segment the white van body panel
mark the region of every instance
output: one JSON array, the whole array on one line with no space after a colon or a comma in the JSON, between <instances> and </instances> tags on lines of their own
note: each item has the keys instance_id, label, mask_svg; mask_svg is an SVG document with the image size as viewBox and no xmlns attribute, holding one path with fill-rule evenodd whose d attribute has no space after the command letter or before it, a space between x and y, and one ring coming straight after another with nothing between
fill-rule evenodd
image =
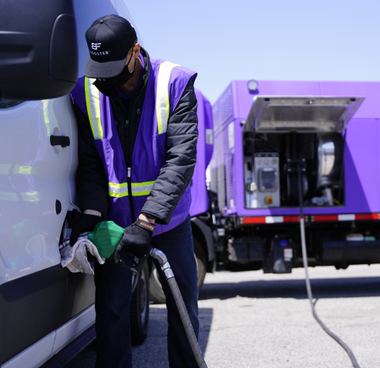
<instances>
[{"instance_id":1,"label":"white van body panel","mask_svg":"<svg viewBox=\"0 0 380 368\"><path fill-rule=\"evenodd\" d=\"M29 368L37 368L46 362L51 354L54 344L55 332L53 332L48 335L19 354L1 366L1 368L18 368L22 367Z\"/></svg>"},{"instance_id":2,"label":"white van body panel","mask_svg":"<svg viewBox=\"0 0 380 368\"><path fill-rule=\"evenodd\" d=\"M94 324L95 316L95 307L96 306L92 305L84 311L54 332L56 333L53 350L51 355L49 358L53 356L59 352L63 348L79 336Z\"/></svg>"},{"instance_id":3,"label":"white van body panel","mask_svg":"<svg viewBox=\"0 0 380 368\"><path fill-rule=\"evenodd\" d=\"M0 254L0 284L16 279L60 263L58 245L63 223L68 209L75 196L74 179L77 162L77 133L75 120L69 95L56 99L26 102L11 108L0 110L0 128L2 133L0 137L1 178L0 201L1 205ZM51 146L50 135L70 137L69 147Z\"/></svg>"},{"instance_id":4,"label":"white van body panel","mask_svg":"<svg viewBox=\"0 0 380 368\"><path fill-rule=\"evenodd\" d=\"M26 304L23 293L30 291L30 281L36 273L60 265L59 241L67 212L72 210L71 202L75 204L75 175L77 164L77 128L70 97L67 95L59 98L40 101L26 101L11 107L0 106L0 289L9 291L10 282L14 281L18 285L22 284L26 289L14 293L14 299L18 302ZM81 310L73 294L80 295L80 285L74 285L72 280L67 282L67 293L61 293L62 301L73 300L72 310L67 312L77 315L36 342L15 352L7 361L0 362L1 368L39 367L51 358L95 323L95 309L93 304ZM127 9L125 0L73 0L76 22L79 57L78 77L83 76L88 53L85 37L85 32L98 17L110 14L119 14L128 19L135 25ZM64 147L51 145L50 140L51 135L69 137L71 145ZM4 328L4 335L0 329L0 350L9 336ZM38 329L38 320L28 326L24 323L24 329ZM20 329L16 332L22 335L26 332ZM34 291L27 295L29 301ZM141 38L136 27L140 44ZM28 314L33 315L33 310L29 310ZM3 312L3 319L8 316Z\"/></svg>"},{"instance_id":5,"label":"white van body panel","mask_svg":"<svg viewBox=\"0 0 380 368\"><path fill-rule=\"evenodd\" d=\"M1 366L1 368L38 368L56 354L63 348L93 325L95 317L95 307L91 306L57 330L49 334Z\"/></svg>"},{"instance_id":6,"label":"white van body panel","mask_svg":"<svg viewBox=\"0 0 380 368\"><path fill-rule=\"evenodd\" d=\"M0 109L0 233L0 285L10 281L58 264L60 260L58 244L64 219L70 204L75 199L75 189L74 180L77 163L77 138L76 125L69 95L60 98L41 101L28 101L10 108ZM80 0L74 0L79 52L79 77L83 75L88 52L84 34L96 18L112 13L117 13L129 19L131 17L123 0ZM50 135L61 135L70 137L70 147L50 146ZM61 213L56 214L56 201L61 202Z\"/></svg>"}]
</instances>

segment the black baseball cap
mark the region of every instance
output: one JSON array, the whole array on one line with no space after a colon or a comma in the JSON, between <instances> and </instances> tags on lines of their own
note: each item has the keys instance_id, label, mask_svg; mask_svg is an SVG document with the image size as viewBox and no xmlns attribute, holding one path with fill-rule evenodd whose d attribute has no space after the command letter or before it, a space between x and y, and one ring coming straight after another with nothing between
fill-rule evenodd
<instances>
[{"instance_id":1,"label":"black baseball cap","mask_svg":"<svg viewBox=\"0 0 380 368\"><path fill-rule=\"evenodd\" d=\"M117 15L112 14L96 19L86 33L86 39L89 51L89 56L86 63L85 70L85 76L93 78L110 78L119 74L124 68L129 51L137 40L137 36L134 28L126 19Z\"/></svg>"}]
</instances>

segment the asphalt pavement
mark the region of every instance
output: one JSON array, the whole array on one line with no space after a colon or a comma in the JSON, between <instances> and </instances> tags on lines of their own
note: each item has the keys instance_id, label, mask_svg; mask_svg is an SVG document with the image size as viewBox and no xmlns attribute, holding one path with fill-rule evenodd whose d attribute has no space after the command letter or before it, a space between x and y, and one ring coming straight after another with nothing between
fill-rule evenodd
<instances>
[{"instance_id":1,"label":"asphalt pavement","mask_svg":"<svg viewBox=\"0 0 380 368\"><path fill-rule=\"evenodd\" d=\"M305 269L295 269L292 273L279 275L265 274L261 271L231 272L226 271L207 274L204 285L200 292L199 305L200 327L199 342L209 368L313 368L317 367L346 368L353 367L347 352L321 328L312 315L304 281ZM380 265L351 266L346 270L337 270L333 267L321 267L309 269L316 312L325 325L349 347L355 356L360 368L380 368ZM147 338L143 345L133 348L134 368L168 368L166 348L166 306L152 304L150 308L150 324ZM93 343L77 357L66 366L66 368L81 368L94 367L95 357L95 347Z\"/></svg>"}]
</instances>

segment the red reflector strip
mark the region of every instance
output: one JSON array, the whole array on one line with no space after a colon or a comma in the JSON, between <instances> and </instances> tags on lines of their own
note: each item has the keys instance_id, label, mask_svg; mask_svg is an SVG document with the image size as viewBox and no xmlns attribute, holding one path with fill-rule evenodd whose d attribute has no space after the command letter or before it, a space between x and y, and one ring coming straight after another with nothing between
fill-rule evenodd
<instances>
[{"instance_id":1,"label":"red reflector strip","mask_svg":"<svg viewBox=\"0 0 380 368\"><path fill-rule=\"evenodd\" d=\"M266 223L266 218L264 217L244 217L242 223L245 224L253 224Z\"/></svg>"},{"instance_id":2,"label":"red reflector strip","mask_svg":"<svg viewBox=\"0 0 380 368\"><path fill-rule=\"evenodd\" d=\"M284 222L299 222L300 220L300 216L284 216Z\"/></svg>"},{"instance_id":3,"label":"red reflector strip","mask_svg":"<svg viewBox=\"0 0 380 368\"><path fill-rule=\"evenodd\" d=\"M242 218L242 223L245 224L262 224L266 223L267 224L279 223L290 222L299 222L300 220L300 216L263 216L261 217L246 217Z\"/></svg>"},{"instance_id":4,"label":"red reflector strip","mask_svg":"<svg viewBox=\"0 0 380 368\"><path fill-rule=\"evenodd\" d=\"M356 220L379 220L379 214L371 213L373 214L355 214Z\"/></svg>"},{"instance_id":5,"label":"red reflector strip","mask_svg":"<svg viewBox=\"0 0 380 368\"><path fill-rule=\"evenodd\" d=\"M316 222L325 221L338 221L338 215L315 215L312 217L312 221Z\"/></svg>"},{"instance_id":6,"label":"red reflector strip","mask_svg":"<svg viewBox=\"0 0 380 368\"><path fill-rule=\"evenodd\" d=\"M312 221L316 222L329 221L347 221L368 220L379 220L380 218L378 213L371 213L369 214L352 214L330 215L315 215L312 217Z\"/></svg>"},{"instance_id":7,"label":"red reflector strip","mask_svg":"<svg viewBox=\"0 0 380 368\"><path fill-rule=\"evenodd\" d=\"M329 215L316 215L312 216L312 222L345 221L370 220L380 220L380 213L370 213L368 214L351 214ZM259 217L245 217L241 218L241 224L270 224L279 223L300 222L300 216L261 216Z\"/></svg>"}]
</instances>

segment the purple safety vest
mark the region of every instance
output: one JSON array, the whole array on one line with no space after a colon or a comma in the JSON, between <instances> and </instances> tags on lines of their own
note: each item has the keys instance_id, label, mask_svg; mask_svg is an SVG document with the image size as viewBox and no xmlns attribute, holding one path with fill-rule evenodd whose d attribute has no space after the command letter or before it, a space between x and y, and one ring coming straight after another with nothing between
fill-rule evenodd
<instances>
[{"instance_id":1,"label":"purple safety vest","mask_svg":"<svg viewBox=\"0 0 380 368\"><path fill-rule=\"evenodd\" d=\"M116 127L109 98L101 93L94 85L94 79L83 77L78 81L79 88L75 88L72 93L72 97L80 109L88 116L94 137L95 146L104 165L109 184L109 196L110 204L107 218L120 226L125 227L129 226L132 222L129 196L132 195L136 219L139 215L160 172L166 161L166 133L168 120L178 103L189 81L196 73L186 68L166 61L150 59L151 65L142 113L136 138L132 159L132 168L127 168ZM181 224L188 216L191 203L191 193L189 185L176 207L168 225L156 224L154 236L170 230ZM132 194L128 189L128 176L131 176L132 188Z\"/></svg>"}]
</instances>

